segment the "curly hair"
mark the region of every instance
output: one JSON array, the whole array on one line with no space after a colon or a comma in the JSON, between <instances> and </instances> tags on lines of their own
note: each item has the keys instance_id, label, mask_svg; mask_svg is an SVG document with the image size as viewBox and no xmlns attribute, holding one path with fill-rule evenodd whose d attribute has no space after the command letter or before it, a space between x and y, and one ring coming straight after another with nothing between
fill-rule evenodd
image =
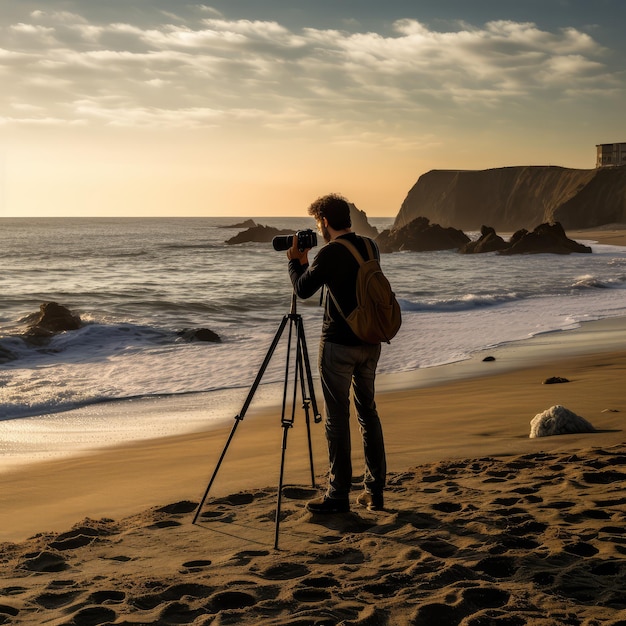
<instances>
[{"instance_id":1,"label":"curly hair","mask_svg":"<svg viewBox=\"0 0 626 626\"><path fill-rule=\"evenodd\" d=\"M320 223L324 217L327 219L329 226L336 230L342 230L351 227L350 207L348 202L341 194L333 193L320 197L311 204L308 209L308 213L316 219Z\"/></svg>"}]
</instances>

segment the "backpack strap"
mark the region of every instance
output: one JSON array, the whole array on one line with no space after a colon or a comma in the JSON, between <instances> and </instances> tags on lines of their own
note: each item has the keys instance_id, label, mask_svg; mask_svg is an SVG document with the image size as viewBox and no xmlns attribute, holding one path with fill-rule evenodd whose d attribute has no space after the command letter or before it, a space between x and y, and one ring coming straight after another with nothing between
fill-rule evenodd
<instances>
[{"instance_id":1,"label":"backpack strap","mask_svg":"<svg viewBox=\"0 0 626 626\"><path fill-rule=\"evenodd\" d=\"M342 238L334 239L332 243L340 243L350 251L359 264L359 266L363 265L366 262L353 243ZM361 237L361 240L365 243L367 250L369 259L375 259L375 257L371 243L369 239L365 237ZM343 312L337 300L328 286L326 290L332 299L337 309L345 321L347 317Z\"/></svg>"},{"instance_id":2,"label":"backpack strap","mask_svg":"<svg viewBox=\"0 0 626 626\"><path fill-rule=\"evenodd\" d=\"M340 238L333 240L333 243L340 243L350 251L360 265L362 265L365 261L361 254L360 254L355 246L351 242L346 240L347 239ZM372 245L369 239L365 237L359 237L365 244L367 250L368 256L368 260L376 259L373 249Z\"/></svg>"}]
</instances>

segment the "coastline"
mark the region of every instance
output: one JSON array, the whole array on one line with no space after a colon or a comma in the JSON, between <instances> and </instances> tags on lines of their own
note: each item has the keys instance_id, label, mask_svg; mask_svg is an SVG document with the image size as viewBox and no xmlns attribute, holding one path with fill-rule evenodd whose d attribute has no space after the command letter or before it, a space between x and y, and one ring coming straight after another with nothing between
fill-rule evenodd
<instances>
[{"instance_id":1,"label":"coastline","mask_svg":"<svg viewBox=\"0 0 626 626\"><path fill-rule=\"evenodd\" d=\"M377 400L384 425L390 472L403 471L414 465L477 455L504 456L542 450L574 450L581 447L616 445L624 440L623 417L626 408L622 391L623 374L626 368L626 316L585 323L577 329L549 333L489 350L465 361L408 373L380 377ZM230 419L196 431L113 446L65 458L16 466L0 474L0 541L19 541L40 530L60 531L82 517L119 517L174 500L199 500L235 421ZM216 496L274 485L277 478L282 432L279 406L252 407L240 424L210 495ZM530 419L558 403L591 421L601 433L557 436L533 440L528 439ZM297 411L294 427L289 429L285 476L288 483L307 485L310 481L304 412ZM316 475L324 475L326 459L323 425L313 423L311 415L311 435ZM165 418L176 397L125 406L126 419L132 419L132 410L158 412ZM353 421L354 458L355 472L362 462L358 433ZM572 381L568 384L542 385L543 379L558 375ZM116 412L122 404L111 403L102 410ZM205 406L185 409L206 414ZM495 356L495 361L483 362L484 355Z\"/></svg>"},{"instance_id":2,"label":"coastline","mask_svg":"<svg viewBox=\"0 0 626 626\"><path fill-rule=\"evenodd\" d=\"M586 322L578 329L553 332L494 348L457 363L379 378L377 400L385 433L389 470L384 511L370 512L355 506L349 514L324 517L308 514L304 504L325 485L326 455L322 424L311 424L316 486L312 487L303 412L297 412L294 427L283 431L279 410L269 402L253 405L239 426L197 523L191 520L234 423L232 419L192 432L119 445L66 458L16 466L0 475L0 624L258 624L282 626L293 624L429 625L530 624L537 626L623 624L626 578L626 500L622 491L626 473L626 397L622 388L626 369L626 316ZM209 411L200 395L105 404L101 410L131 420L150 413L166 420L183 413L201 418ZM529 439L530 419L558 403L589 420L598 431ZM281 446L284 432L288 433L279 548L273 547ZM363 465L358 433L353 420L355 475ZM542 384L553 375L569 379L565 384ZM355 476L354 496L361 491Z\"/></svg>"}]
</instances>

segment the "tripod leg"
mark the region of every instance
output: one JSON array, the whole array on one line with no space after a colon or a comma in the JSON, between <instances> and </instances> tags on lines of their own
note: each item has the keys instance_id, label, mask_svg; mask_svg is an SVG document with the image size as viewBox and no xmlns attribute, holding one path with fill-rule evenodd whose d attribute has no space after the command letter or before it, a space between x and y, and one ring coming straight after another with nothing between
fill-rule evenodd
<instances>
[{"instance_id":1,"label":"tripod leg","mask_svg":"<svg viewBox=\"0 0 626 626\"><path fill-rule=\"evenodd\" d=\"M254 382L251 388L240 412L238 418L243 419L248 408L266 370L278 344L286 325L289 320L289 316L285 314L276 332L270 347L258 372Z\"/></svg>"},{"instance_id":2,"label":"tripod leg","mask_svg":"<svg viewBox=\"0 0 626 626\"><path fill-rule=\"evenodd\" d=\"M298 364L300 372L300 382L302 402L302 407L305 413L305 421L307 433L308 447L312 487L315 488L315 478L313 456L311 433L311 428L309 411L310 407L310 396L311 388L307 392L303 360L304 362L304 353L306 349L305 345L303 351L301 344L298 353ZM302 344L304 340L303 334L299 334L299 343ZM295 404L295 397L294 399L294 406Z\"/></svg>"},{"instance_id":3,"label":"tripod leg","mask_svg":"<svg viewBox=\"0 0 626 626\"><path fill-rule=\"evenodd\" d=\"M312 406L314 414L314 420L316 424L322 420L317 408L310 364L302 319L300 319L299 334L299 342L301 346L301 359L300 364L303 405L307 430L311 479L312 488L316 488L315 478L309 411L309 407Z\"/></svg>"},{"instance_id":4,"label":"tripod leg","mask_svg":"<svg viewBox=\"0 0 626 626\"><path fill-rule=\"evenodd\" d=\"M255 393L267 368L281 337L285 327L290 318L290 315L285 315L282 320L270 346L253 384L251 387L240 412L236 417L228 439L219 459L215 469L206 489L203 497L196 510L192 523L195 524L197 520L219 470L228 448L233 438L239 422L243 420Z\"/></svg>"},{"instance_id":5,"label":"tripod leg","mask_svg":"<svg viewBox=\"0 0 626 626\"><path fill-rule=\"evenodd\" d=\"M278 549L280 518L282 498L282 491L284 474L285 456L287 445L287 435L291 424L287 423L283 423L283 433L282 444L281 459L279 481L277 496L277 504L275 520L275 535L274 548Z\"/></svg>"},{"instance_id":6,"label":"tripod leg","mask_svg":"<svg viewBox=\"0 0 626 626\"><path fill-rule=\"evenodd\" d=\"M322 416L319 412L315 396L313 381L309 357L305 336L303 322L300 318L300 332L302 349L303 359L306 370L306 376L308 389L314 416L314 422L319 424L322 420Z\"/></svg>"}]
</instances>

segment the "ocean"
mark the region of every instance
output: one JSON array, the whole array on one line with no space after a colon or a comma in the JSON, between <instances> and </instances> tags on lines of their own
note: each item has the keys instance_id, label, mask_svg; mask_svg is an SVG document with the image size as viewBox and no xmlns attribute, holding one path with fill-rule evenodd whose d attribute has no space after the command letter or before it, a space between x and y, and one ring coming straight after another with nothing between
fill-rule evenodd
<instances>
[{"instance_id":1,"label":"ocean","mask_svg":"<svg viewBox=\"0 0 626 626\"><path fill-rule=\"evenodd\" d=\"M170 406L185 405L202 393L203 423L233 417L250 388L281 321L290 310L292 297L285 252L276 252L270 243L225 244L226 240L245 229L229 227L248 218L100 218L0 219L0 459L32 453L43 459L57 449L84 448L193 429L199 424L187 422L183 410L165 424L125 423L123 408L114 424L102 408L112 402L135 403L167 398ZM593 254L501 256L495 254L463 255L453 251L419 253L403 252L383 255L382 265L402 306L403 325L397 337L383 348L379 373L410 372L467 359L479 351L548 332L574 328L587 321L626 315L626 249L580 240L593 247ZM84 324L79 330L58 334L45 346L31 346L21 338L28 317L47 301L59 302L80 316ZM285 373L286 341L281 341L262 379L258 394L260 403L278 399ZM302 317L315 378L322 311L318 297L296 303ZM294 231L315 226L310 217L282 218L252 218L257 223ZM221 343L187 342L178 335L181 330L208 328L220 335ZM369 219L380 230L390 226L393 218Z\"/></svg>"}]
</instances>

